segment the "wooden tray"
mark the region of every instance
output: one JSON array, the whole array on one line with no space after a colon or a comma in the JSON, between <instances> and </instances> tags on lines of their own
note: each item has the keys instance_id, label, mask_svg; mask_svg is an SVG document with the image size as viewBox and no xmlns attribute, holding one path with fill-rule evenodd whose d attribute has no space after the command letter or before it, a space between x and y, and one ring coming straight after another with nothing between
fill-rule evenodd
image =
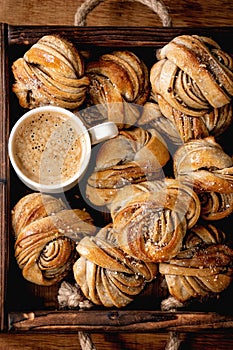
<instances>
[{"instance_id":1,"label":"wooden tray","mask_svg":"<svg viewBox=\"0 0 233 350\"><path fill-rule=\"evenodd\" d=\"M10 211L13 206L21 197L29 192L16 177L9 164L7 149L7 142L10 128L23 111L19 106L16 98L11 91L12 78L11 65L14 60L19 57L34 43L44 35L54 33L59 33L70 40L80 48L99 52L106 49L127 48L136 52L149 64L154 61L155 50L170 41L173 37L183 34L199 34L213 37L225 50L233 53L233 28L155 28L71 27L14 27L4 24L0 24L0 53L1 57L0 86L0 102L1 138L0 157L1 161L0 170L0 221L1 225L0 240L1 253L0 258L0 331L13 332L75 332L79 331L102 332L144 332L176 330L187 332L195 332L201 330L223 329L228 330L233 327L233 304L232 297L233 287L231 286L220 296L219 300L211 300L204 304L197 302L190 303L187 309L177 312L162 312L160 308L161 300L166 297L159 287L157 282L148 285L145 291L129 306L121 310L113 309L97 308L86 311L72 310L58 310L57 295L58 287L41 287L31 284L23 279L14 259L13 244L10 221ZM75 194L71 190L70 197Z\"/></svg>"}]
</instances>

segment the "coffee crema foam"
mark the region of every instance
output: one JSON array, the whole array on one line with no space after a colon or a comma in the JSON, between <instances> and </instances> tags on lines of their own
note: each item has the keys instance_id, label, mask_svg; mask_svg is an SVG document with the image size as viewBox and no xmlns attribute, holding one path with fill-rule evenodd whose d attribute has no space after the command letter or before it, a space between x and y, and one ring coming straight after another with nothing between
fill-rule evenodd
<instances>
[{"instance_id":1,"label":"coffee crema foam","mask_svg":"<svg viewBox=\"0 0 233 350\"><path fill-rule=\"evenodd\" d=\"M23 123L19 129L15 137L14 144L16 159L15 159L20 169L27 177L36 182L46 185L53 185L62 183L69 180L79 171L85 155L86 145L85 137L81 134L79 135L77 130L71 120L67 117L61 114L54 112L47 112L45 113L39 113L34 115Z\"/></svg>"}]
</instances>

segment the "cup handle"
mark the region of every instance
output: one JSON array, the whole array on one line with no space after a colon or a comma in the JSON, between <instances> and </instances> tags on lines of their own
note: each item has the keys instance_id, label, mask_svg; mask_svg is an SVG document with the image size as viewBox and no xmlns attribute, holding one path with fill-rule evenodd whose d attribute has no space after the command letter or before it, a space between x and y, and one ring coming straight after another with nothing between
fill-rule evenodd
<instances>
[{"instance_id":1,"label":"cup handle","mask_svg":"<svg viewBox=\"0 0 233 350\"><path fill-rule=\"evenodd\" d=\"M90 136L91 144L94 145L112 138L117 136L118 134L118 130L117 125L113 122L106 122L94 126L89 129L88 130Z\"/></svg>"}]
</instances>

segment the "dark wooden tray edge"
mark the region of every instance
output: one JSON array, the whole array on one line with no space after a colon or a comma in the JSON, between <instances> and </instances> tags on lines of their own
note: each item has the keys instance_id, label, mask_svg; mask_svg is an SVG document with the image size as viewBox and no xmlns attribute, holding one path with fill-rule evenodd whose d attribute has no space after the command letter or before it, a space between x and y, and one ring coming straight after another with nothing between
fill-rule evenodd
<instances>
[{"instance_id":1,"label":"dark wooden tray edge","mask_svg":"<svg viewBox=\"0 0 233 350\"><path fill-rule=\"evenodd\" d=\"M197 28L193 27L177 27L173 28L161 27L127 27L114 27L85 27L63 26L8 26L8 45L30 45L34 43L47 33L54 34L58 32L63 36L73 41L77 44L103 46L131 46L138 47L142 46L153 47L160 47L169 42L173 37L184 34L197 34L201 35L214 36L216 40L220 40L224 36L226 41L233 47L232 39L233 31L233 27L201 27Z\"/></svg>"},{"instance_id":2,"label":"dark wooden tray edge","mask_svg":"<svg viewBox=\"0 0 233 350\"><path fill-rule=\"evenodd\" d=\"M203 312L171 312L144 310L145 311L125 310L114 311L108 310L100 311L96 310L80 311L63 311L46 311L22 313L9 313L9 330L12 332L73 332L83 331L96 332L129 332L133 333L138 332L172 331L187 332L208 331L220 329L228 329L233 328L233 316L222 315L212 312L205 313Z\"/></svg>"},{"instance_id":3,"label":"dark wooden tray edge","mask_svg":"<svg viewBox=\"0 0 233 350\"><path fill-rule=\"evenodd\" d=\"M1 64L0 73L0 131L1 135L0 152L0 226L0 267L1 271L0 276L0 330L5 330L6 318L5 308L7 296L7 277L9 256L8 258L9 250L9 211L10 206L9 191L9 187L10 185L8 181L9 177L9 163L7 151L7 138L9 134L9 110L7 102L8 100L8 73L7 38L8 29L6 25L0 24L0 66Z\"/></svg>"}]
</instances>

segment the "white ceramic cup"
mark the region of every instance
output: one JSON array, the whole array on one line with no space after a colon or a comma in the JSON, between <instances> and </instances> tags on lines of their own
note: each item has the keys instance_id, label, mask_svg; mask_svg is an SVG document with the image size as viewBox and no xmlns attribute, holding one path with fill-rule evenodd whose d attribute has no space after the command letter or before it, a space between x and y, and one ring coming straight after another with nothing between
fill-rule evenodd
<instances>
[{"instance_id":1,"label":"white ceramic cup","mask_svg":"<svg viewBox=\"0 0 233 350\"><path fill-rule=\"evenodd\" d=\"M57 193L66 191L70 189L78 183L85 173L89 163L91 155L91 149L93 145L114 137L118 135L118 129L115 123L111 122L107 122L99 124L89 129L87 129L79 117L70 111L60 107L48 105L46 106L35 108L27 112L16 122L11 131L8 143L8 152L11 163L16 173L20 179L25 185L34 190L47 193Z\"/></svg>"}]
</instances>

